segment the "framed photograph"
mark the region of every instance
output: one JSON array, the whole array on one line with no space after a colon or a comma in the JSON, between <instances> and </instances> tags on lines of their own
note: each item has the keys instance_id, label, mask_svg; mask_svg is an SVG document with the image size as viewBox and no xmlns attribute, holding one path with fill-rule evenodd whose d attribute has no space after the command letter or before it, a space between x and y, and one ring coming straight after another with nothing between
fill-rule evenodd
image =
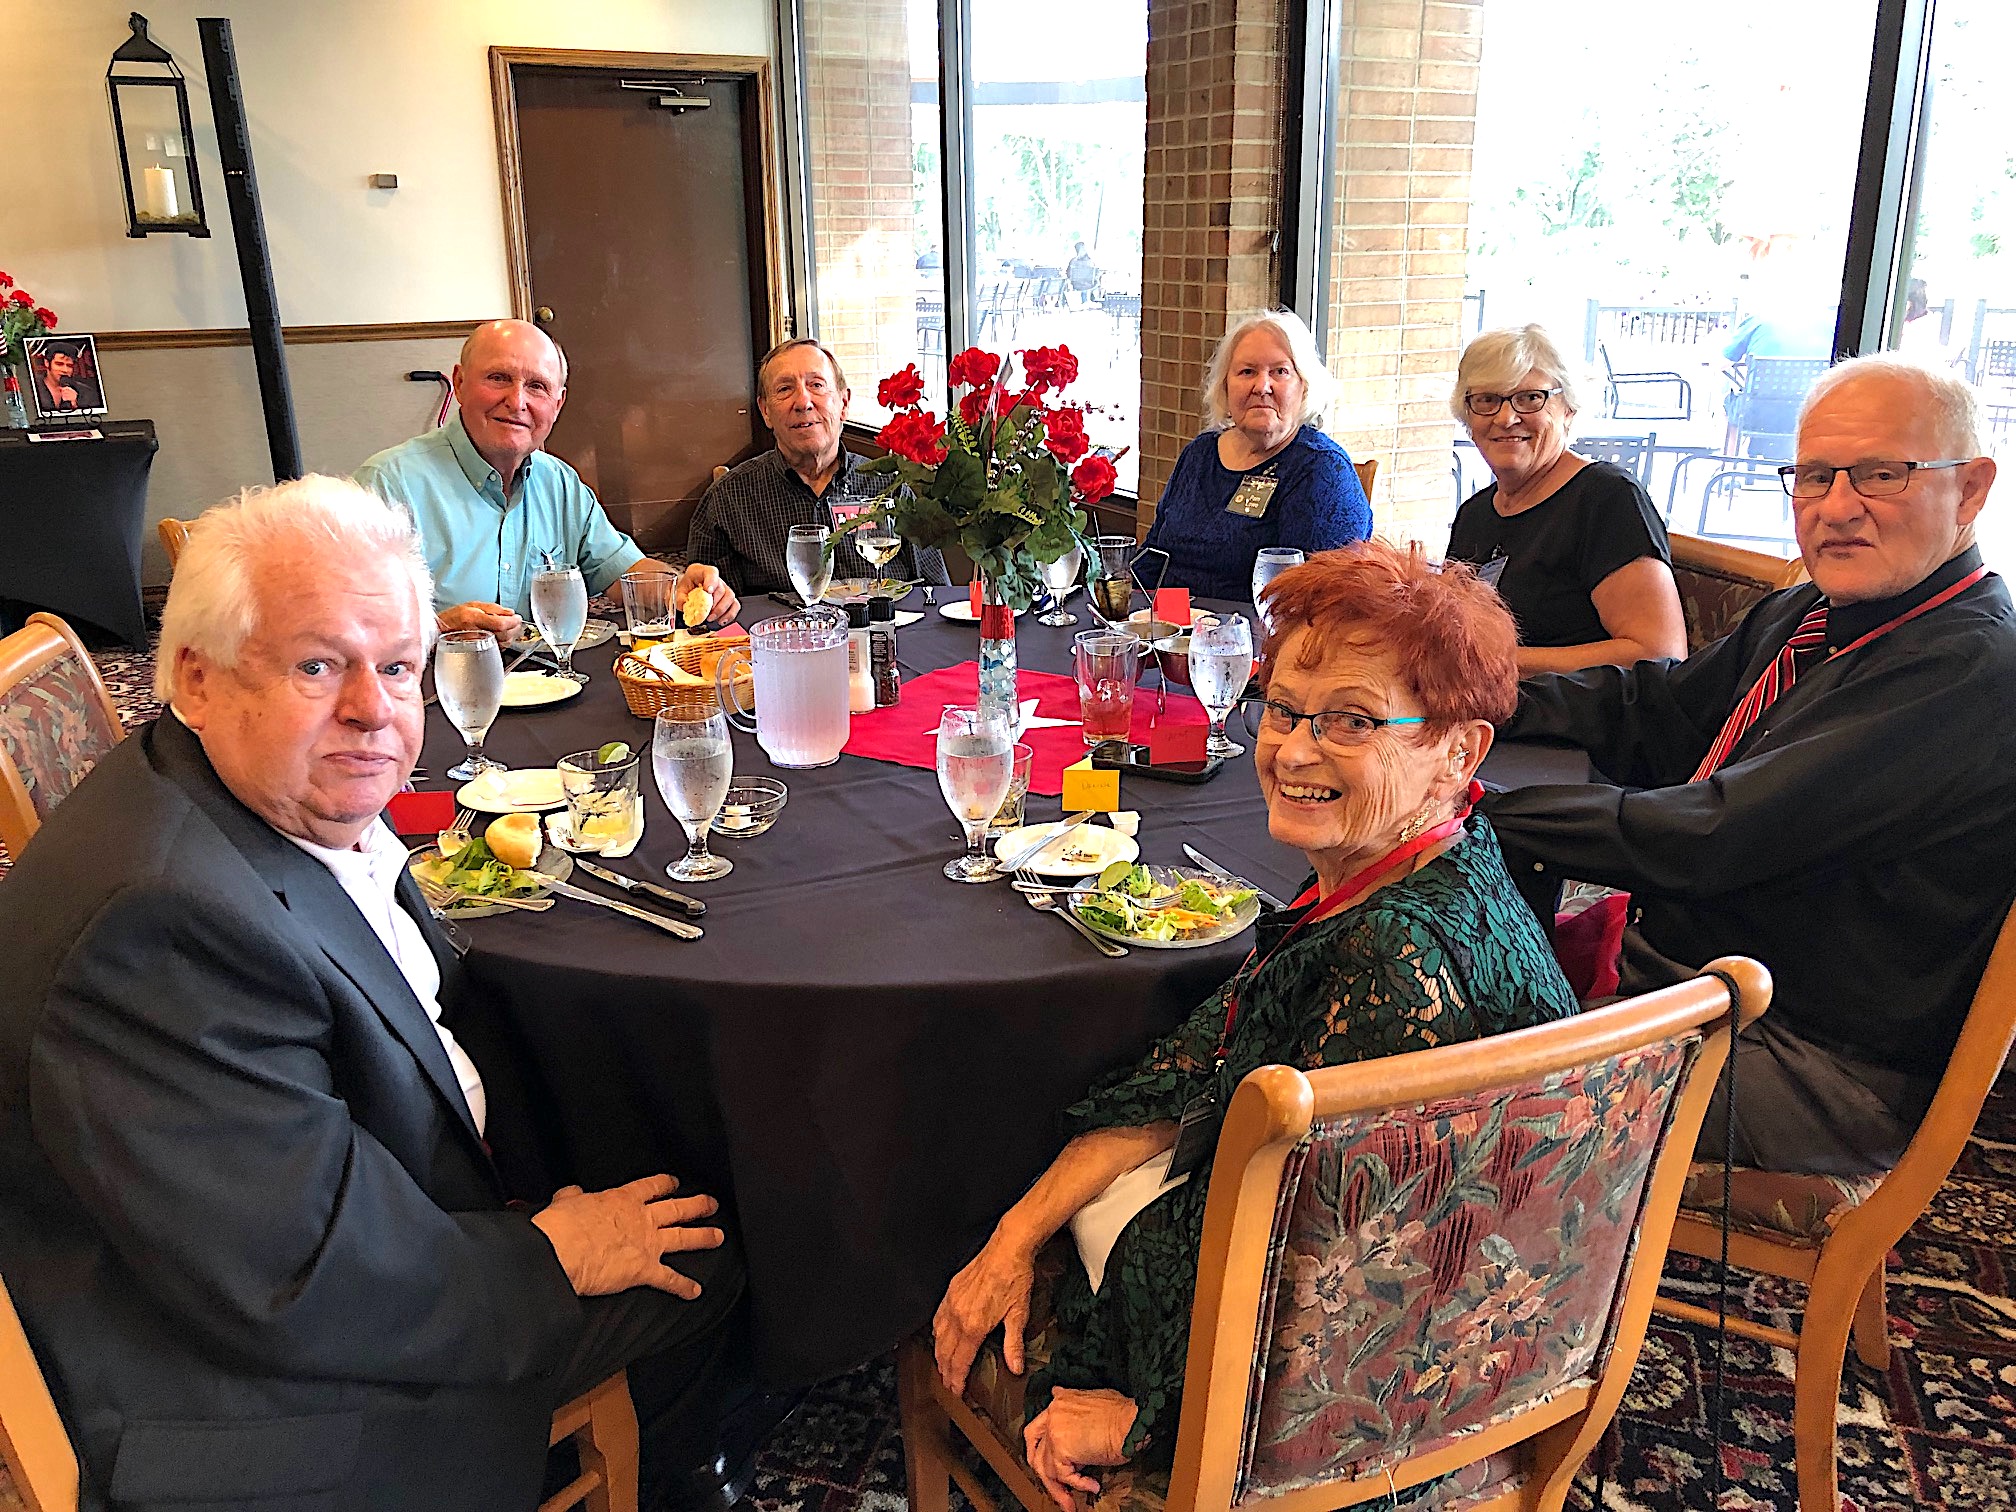
<instances>
[{"instance_id":1,"label":"framed photograph","mask_svg":"<svg viewBox=\"0 0 2016 1512\"><path fill-rule=\"evenodd\" d=\"M32 424L47 425L107 414L94 337L89 334L31 336L23 339L29 379L28 385Z\"/></svg>"}]
</instances>

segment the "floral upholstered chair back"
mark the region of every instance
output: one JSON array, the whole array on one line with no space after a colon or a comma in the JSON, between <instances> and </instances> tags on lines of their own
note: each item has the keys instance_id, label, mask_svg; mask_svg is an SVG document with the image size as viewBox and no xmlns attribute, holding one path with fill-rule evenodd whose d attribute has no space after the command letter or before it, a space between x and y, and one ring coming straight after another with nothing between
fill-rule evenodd
<instances>
[{"instance_id":1,"label":"floral upholstered chair back","mask_svg":"<svg viewBox=\"0 0 2016 1512\"><path fill-rule=\"evenodd\" d=\"M1421 1105L1317 1120L1290 1159L1276 1216L1260 1317L1260 1372L1250 1389L1237 1499L1244 1502L1324 1482L1373 1474L1499 1422L1601 1372L1654 1167L1700 1039L1698 1035L1649 1045L1518 1086L1501 1086Z\"/></svg>"},{"instance_id":2,"label":"floral upholstered chair back","mask_svg":"<svg viewBox=\"0 0 2016 1512\"><path fill-rule=\"evenodd\" d=\"M34 614L24 628L0 642L0 839L15 856L53 809L116 744L124 732L88 652L67 625L52 615Z\"/></svg>"},{"instance_id":3,"label":"floral upholstered chair back","mask_svg":"<svg viewBox=\"0 0 2016 1512\"><path fill-rule=\"evenodd\" d=\"M1684 616L1689 656L1730 633L1759 601L1772 592L1802 580L1805 574L1800 563L1676 533L1670 537L1673 573Z\"/></svg>"}]
</instances>

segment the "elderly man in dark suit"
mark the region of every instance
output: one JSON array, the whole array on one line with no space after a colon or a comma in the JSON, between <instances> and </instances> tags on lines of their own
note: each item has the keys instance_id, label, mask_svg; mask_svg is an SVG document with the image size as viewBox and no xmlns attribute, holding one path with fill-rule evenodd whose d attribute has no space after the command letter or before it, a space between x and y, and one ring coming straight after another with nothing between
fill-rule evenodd
<instances>
[{"instance_id":1,"label":"elderly man in dark suit","mask_svg":"<svg viewBox=\"0 0 2016 1512\"><path fill-rule=\"evenodd\" d=\"M595 1194L568 1188L536 1214L508 1207L485 1145L483 1079L444 1021L458 974L379 814L411 770L422 740L420 677L433 627L431 586L408 519L346 481L313 477L247 496L205 517L180 564L164 619L158 687L172 712L122 743L51 817L0 892L0 934L13 948L0 990L0 1265L82 1458L85 1507L527 1509L536 1502L554 1406L631 1361L645 1438L697 1464L712 1451L718 1371L742 1284L739 1260L710 1221L716 1204L659 1175Z\"/></svg>"}]
</instances>

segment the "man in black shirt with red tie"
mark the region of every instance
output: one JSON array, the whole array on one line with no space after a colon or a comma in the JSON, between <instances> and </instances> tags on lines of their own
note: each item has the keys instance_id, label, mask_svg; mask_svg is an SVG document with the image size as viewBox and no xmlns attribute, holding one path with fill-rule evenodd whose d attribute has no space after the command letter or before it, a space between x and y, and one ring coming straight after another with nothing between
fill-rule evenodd
<instances>
[{"instance_id":1,"label":"man in black shirt with red tie","mask_svg":"<svg viewBox=\"0 0 2016 1512\"><path fill-rule=\"evenodd\" d=\"M1734 1160L1769 1169L1855 1175L1894 1165L1937 1087L2016 883L2016 616L2005 584L1983 566L1973 530L1997 471L1981 448L1977 404L1965 383L1891 358L1844 363L1819 379L1800 414L1796 464L1780 471L1794 505L1798 543L1812 583L1768 595L1730 635L1682 662L1651 661L1529 680L1507 737L1565 739L1583 747L1606 780L1491 795L1486 810L1522 882L1576 877L1633 894L1619 977L1627 994L1666 984L1722 953L1760 958L1777 983L1771 1012L1745 1033L1739 1055ZM1702 1152L1721 1155L1720 1111L1710 1116Z\"/></svg>"}]
</instances>

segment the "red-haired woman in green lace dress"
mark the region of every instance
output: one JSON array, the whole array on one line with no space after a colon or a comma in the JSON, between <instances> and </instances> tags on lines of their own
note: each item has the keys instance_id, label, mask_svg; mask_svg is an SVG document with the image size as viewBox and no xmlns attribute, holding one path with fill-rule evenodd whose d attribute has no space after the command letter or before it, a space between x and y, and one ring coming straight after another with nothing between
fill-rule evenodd
<instances>
[{"instance_id":1,"label":"red-haired woman in green lace dress","mask_svg":"<svg viewBox=\"0 0 2016 1512\"><path fill-rule=\"evenodd\" d=\"M1097 1466L1168 1464L1173 1451L1208 1182L1208 1159L1188 1178L1168 1170L1185 1110L1223 1109L1244 1074L1265 1063L1314 1068L1418 1050L1536 1025L1577 1009L1535 918L1513 887L1487 821L1469 810L1474 774L1516 699L1516 629L1502 602L1465 567L1439 571L1418 553L1369 541L1318 555L1270 584L1255 762L1274 838L1303 850L1316 875L1289 909L1263 913L1248 964L1136 1066L1102 1083L1064 1114L1071 1141L950 1285L934 1321L938 1369L950 1389L961 1390L981 1342L999 1324L1008 1368L1020 1373L1036 1252L1071 1223L1081 1256L1058 1284L1052 1354L1030 1384L1027 1459L1065 1512L1075 1492L1098 1493Z\"/></svg>"}]
</instances>

